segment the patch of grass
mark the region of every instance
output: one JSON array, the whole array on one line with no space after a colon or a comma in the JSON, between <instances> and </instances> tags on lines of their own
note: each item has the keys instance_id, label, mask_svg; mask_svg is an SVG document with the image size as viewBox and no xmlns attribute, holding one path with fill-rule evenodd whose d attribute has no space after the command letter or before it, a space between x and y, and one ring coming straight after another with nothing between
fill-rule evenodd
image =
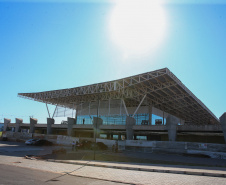
<instances>
[{"instance_id":1,"label":"patch of grass","mask_svg":"<svg viewBox=\"0 0 226 185\"><path fill-rule=\"evenodd\" d=\"M180 162L168 161L156 160L144 159L140 158L136 158L125 156L112 154L102 153L97 153L95 157L96 160L99 161L116 162L134 163L155 164L173 165L178 165L195 166L204 166L211 167L211 165L199 164L192 163ZM93 154L88 154L83 157L83 160L92 160L94 159ZM223 166L219 166L217 167L221 167Z\"/></svg>"},{"instance_id":2,"label":"patch of grass","mask_svg":"<svg viewBox=\"0 0 226 185\"><path fill-rule=\"evenodd\" d=\"M162 160L158 160L148 159L136 157L130 157L125 154L121 153L112 153L108 151L96 151L95 158L95 160L99 161L114 162L136 163L151 164L173 165L180 165L193 166L216 167L226 167L222 164L223 165L212 165L198 164L186 162L181 162ZM44 156L43 155L43 159L48 159L69 160L94 160L94 151L90 150L79 150L75 152L71 152L64 154L51 154Z\"/></svg>"}]
</instances>

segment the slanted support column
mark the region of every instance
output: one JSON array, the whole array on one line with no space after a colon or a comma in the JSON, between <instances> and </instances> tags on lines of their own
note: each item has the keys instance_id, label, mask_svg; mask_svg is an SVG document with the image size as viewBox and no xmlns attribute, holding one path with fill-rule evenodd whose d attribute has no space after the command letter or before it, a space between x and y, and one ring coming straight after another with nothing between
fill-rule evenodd
<instances>
[{"instance_id":1,"label":"slanted support column","mask_svg":"<svg viewBox=\"0 0 226 185\"><path fill-rule=\"evenodd\" d=\"M30 118L30 133L35 133L35 125L37 124L38 120L33 118Z\"/></svg>"},{"instance_id":2,"label":"slanted support column","mask_svg":"<svg viewBox=\"0 0 226 185\"><path fill-rule=\"evenodd\" d=\"M134 131L133 130L133 124L134 126L136 124L136 120L134 118L127 116L126 119L126 136L127 140L133 140Z\"/></svg>"},{"instance_id":3,"label":"slanted support column","mask_svg":"<svg viewBox=\"0 0 226 185\"><path fill-rule=\"evenodd\" d=\"M166 127L167 125L168 135L169 141L176 141L177 128L178 122L179 124L179 119L176 117L172 115L168 115L168 117L166 119Z\"/></svg>"},{"instance_id":4,"label":"slanted support column","mask_svg":"<svg viewBox=\"0 0 226 185\"><path fill-rule=\"evenodd\" d=\"M129 116L128 112L124 99L122 99L122 102L127 116Z\"/></svg>"},{"instance_id":5,"label":"slanted support column","mask_svg":"<svg viewBox=\"0 0 226 185\"><path fill-rule=\"evenodd\" d=\"M47 118L47 135L53 134L52 133L52 124L54 124L55 120L51 118Z\"/></svg>"},{"instance_id":6,"label":"slanted support column","mask_svg":"<svg viewBox=\"0 0 226 185\"><path fill-rule=\"evenodd\" d=\"M220 118L220 121L223 132L224 136L225 144L226 142L226 112L224 113L223 114Z\"/></svg>"},{"instance_id":7,"label":"slanted support column","mask_svg":"<svg viewBox=\"0 0 226 185\"><path fill-rule=\"evenodd\" d=\"M74 136L74 133L72 132L73 130L73 125L76 124L76 119L74 118L67 117L69 118L67 118L68 122L67 135L70 136Z\"/></svg>"},{"instance_id":8,"label":"slanted support column","mask_svg":"<svg viewBox=\"0 0 226 185\"><path fill-rule=\"evenodd\" d=\"M138 106L133 114L132 118L134 118L135 115L139 109L143 102L146 97L146 94L145 94Z\"/></svg>"},{"instance_id":9,"label":"slanted support column","mask_svg":"<svg viewBox=\"0 0 226 185\"><path fill-rule=\"evenodd\" d=\"M15 132L20 132L20 124L24 123L23 122L23 119L16 118L16 121Z\"/></svg>"},{"instance_id":10,"label":"slanted support column","mask_svg":"<svg viewBox=\"0 0 226 185\"><path fill-rule=\"evenodd\" d=\"M11 119L4 118L4 131L7 131L8 129L8 124L11 123Z\"/></svg>"},{"instance_id":11,"label":"slanted support column","mask_svg":"<svg viewBox=\"0 0 226 185\"><path fill-rule=\"evenodd\" d=\"M103 120L101 118L97 117L93 117L93 122L94 126L93 124L94 132L94 137L96 133L96 138L99 138L100 132L100 125L104 124L103 123Z\"/></svg>"}]
</instances>

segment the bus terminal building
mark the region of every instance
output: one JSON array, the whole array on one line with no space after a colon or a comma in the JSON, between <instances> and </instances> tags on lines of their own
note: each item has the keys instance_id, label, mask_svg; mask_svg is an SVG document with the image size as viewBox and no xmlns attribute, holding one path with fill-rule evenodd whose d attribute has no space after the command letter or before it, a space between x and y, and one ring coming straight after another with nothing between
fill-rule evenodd
<instances>
[{"instance_id":1,"label":"bus terminal building","mask_svg":"<svg viewBox=\"0 0 226 185\"><path fill-rule=\"evenodd\" d=\"M30 124L25 124L22 119L16 118L16 122L12 124L10 119L4 118L4 130L6 131L13 127L15 132L19 132L23 129L28 129L30 133L65 135L82 138L93 138L95 136L100 138L124 140L136 140L140 139L154 141L176 141L195 142L226 143L226 112L218 119L190 90L167 68L161 69L120 79L101 83L72 88L32 93L19 93L18 96L24 98L45 103L48 111L48 104L56 106L53 116L49 115L47 119L47 124L40 124L37 119L30 118ZM55 124L54 117L65 117L67 112L71 112L66 121L62 122L64 124Z\"/></svg>"}]
</instances>

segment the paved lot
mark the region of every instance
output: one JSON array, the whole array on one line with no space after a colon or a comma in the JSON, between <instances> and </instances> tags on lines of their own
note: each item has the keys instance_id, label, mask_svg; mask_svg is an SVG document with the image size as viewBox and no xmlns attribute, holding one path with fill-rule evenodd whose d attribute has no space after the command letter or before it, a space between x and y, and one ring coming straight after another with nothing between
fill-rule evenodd
<instances>
[{"instance_id":1,"label":"paved lot","mask_svg":"<svg viewBox=\"0 0 226 185\"><path fill-rule=\"evenodd\" d=\"M16 151L23 152L16 149L18 146L13 146L9 147L8 145L0 145L0 164L14 166L13 170L21 167L35 170L39 170L54 173L67 174L71 176L79 177L83 177L90 178L94 183L97 179L101 180L105 180L109 182L118 182L134 184L225 184L226 181L225 178L217 177L212 177L192 175L165 173L151 172L132 170L128 170L111 168L107 168L90 166L74 164L68 164L53 162L48 162L44 161L36 160L25 159L17 154L12 155ZM10 147L15 147L15 150L11 149L7 151L7 148L12 148ZM44 148L43 152L48 152ZM23 147L27 147L24 145L20 145ZM22 173L21 176L26 175ZM12 154L8 156L7 154Z\"/></svg>"}]
</instances>

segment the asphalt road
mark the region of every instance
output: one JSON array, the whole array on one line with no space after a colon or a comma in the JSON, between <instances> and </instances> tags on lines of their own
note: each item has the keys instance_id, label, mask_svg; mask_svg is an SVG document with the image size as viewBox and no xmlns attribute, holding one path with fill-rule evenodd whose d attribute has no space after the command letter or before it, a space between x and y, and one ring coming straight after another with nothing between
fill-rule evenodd
<instances>
[{"instance_id":1,"label":"asphalt road","mask_svg":"<svg viewBox=\"0 0 226 185\"><path fill-rule=\"evenodd\" d=\"M25 155L41 155L48 154L52 152L52 149L56 146L46 146L42 147L38 146L31 146L27 145L24 143L16 142L4 141L0 141L0 154L7 154L9 156L14 156L23 157Z\"/></svg>"},{"instance_id":2,"label":"asphalt road","mask_svg":"<svg viewBox=\"0 0 226 185\"><path fill-rule=\"evenodd\" d=\"M0 168L0 185L32 185L51 184L60 185L64 184L71 185L69 184L78 185L114 185L118 184L123 185L123 183L117 183L109 181L100 180L88 178L80 177L64 174L47 172L47 171L36 170L28 168L18 167L19 166L3 165L1 163Z\"/></svg>"}]
</instances>

